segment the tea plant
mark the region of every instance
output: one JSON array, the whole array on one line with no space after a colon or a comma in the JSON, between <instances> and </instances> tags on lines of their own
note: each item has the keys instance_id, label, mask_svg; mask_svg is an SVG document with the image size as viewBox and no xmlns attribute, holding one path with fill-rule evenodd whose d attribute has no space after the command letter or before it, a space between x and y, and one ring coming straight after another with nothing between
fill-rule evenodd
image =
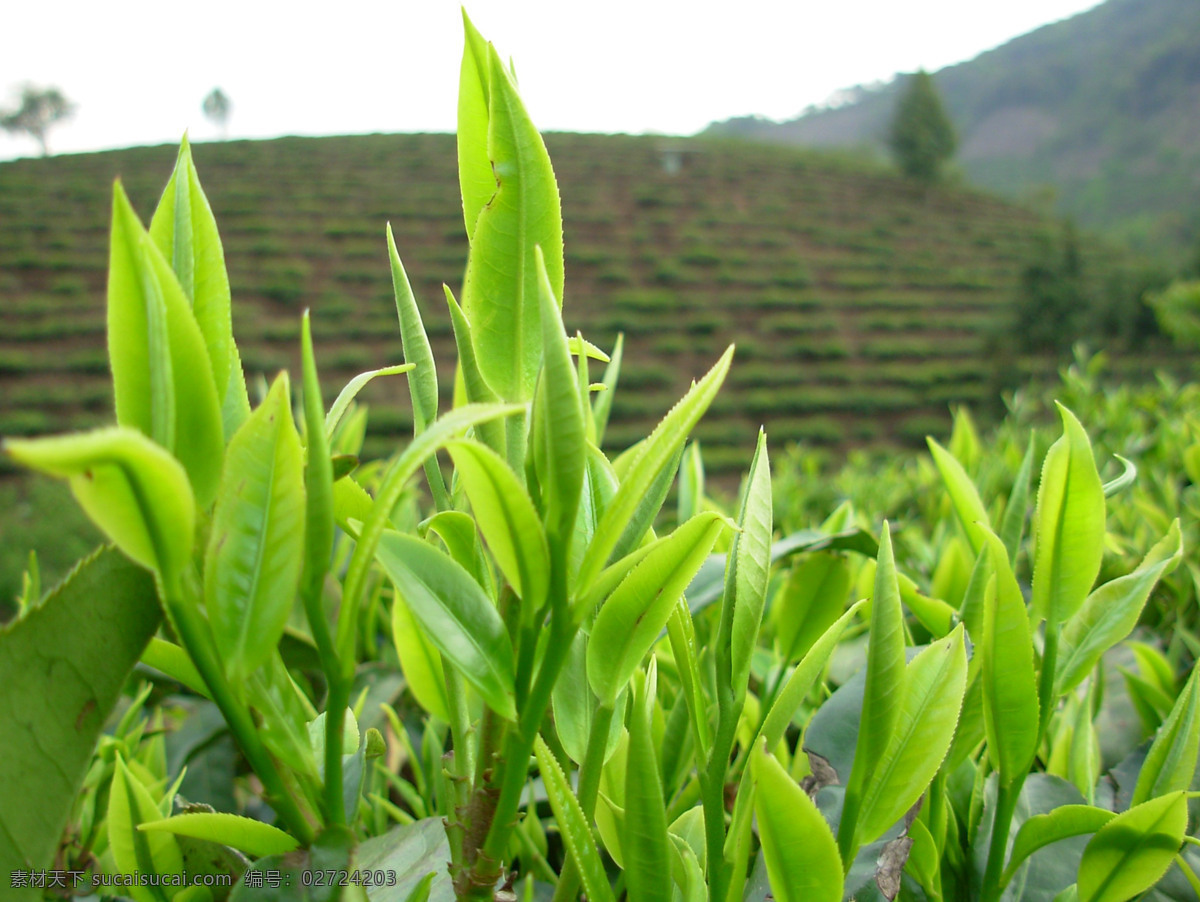
<instances>
[{"instance_id":1,"label":"tea plant","mask_svg":"<svg viewBox=\"0 0 1200 902\"><path fill-rule=\"evenodd\" d=\"M108 878L137 899L512 899L518 878L525 898L671 900L803 899L1130 898L1150 889L1173 863L1197 886L1183 843L1200 733L1196 680L1173 687L1147 652L1145 683L1166 700L1155 738L1107 806L1094 748L1101 656L1128 635L1154 585L1184 554L1175 523L1134 571L1094 588L1103 555L1105 496L1130 480L1101 484L1086 432L1064 407L1062 436L1044 456L1029 543L1024 539L1035 455L1027 454L995 519L955 454L930 444L956 518L964 578L925 593L897 568L891 532L840 508L821 526L776 539L767 440L761 432L733 518L706 496L699 449L685 443L730 371L731 347L642 440L611 461L600 449L620 371L621 343L609 355L563 326L564 254L558 191L548 155L520 99L512 71L467 20L459 104L459 171L469 249L461 302L445 288L458 354L453 409L443 412L430 342L390 229L387 244L406 363L359 375L325 408L307 314L302 320L299 398L283 372L251 404L233 334L222 245L186 143L147 230L118 186L114 189L107 328L118 425L80 434L5 442L12 459L68 482L79 504L116 547L98 550L44 598L31 574L17 621L0 632L0 721L13 742L0 765L0 865L33 894L54 862ZM251 773L225 812L183 798L186 775L165 767L162 730L185 730L168 695L142 725L143 691L93 752L125 677L139 659L164 687L183 686L192 711L219 715ZM353 398L373 377L405 375L413 408L413 438L385 464L359 464L366 413ZM829 696L837 656L865 637L865 667ZM1029 604L1012 563L1028 543L1035 563ZM678 526L660 535L656 524L678 473ZM1060 869L1045 873L1046 847L1090 834L1085 846L1050 850ZM600 382L591 383L591 360L607 364Z\"/></svg>"}]
</instances>

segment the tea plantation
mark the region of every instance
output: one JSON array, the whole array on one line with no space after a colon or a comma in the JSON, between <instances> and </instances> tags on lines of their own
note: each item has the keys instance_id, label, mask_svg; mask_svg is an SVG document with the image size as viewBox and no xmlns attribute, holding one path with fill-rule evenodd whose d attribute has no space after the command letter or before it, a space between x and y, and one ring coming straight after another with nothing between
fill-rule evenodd
<instances>
[{"instance_id":1,"label":"tea plantation","mask_svg":"<svg viewBox=\"0 0 1200 902\"><path fill-rule=\"evenodd\" d=\"M1027 210L964 189L940 188L925 192L881 170L789 149L673 139L553 135L547 139L564 201L569 325L606 349L624 332L625 360L608 442L618 448L646 433L728 342L739 345L731 379L698 432L710 474L743 468L758 424L765 421L773 444L795 441L836 446L915 441L947 427L950 403L995 404L999 386L984 349L1006 332L1021 273L1038 241L1059 227ZM383 226L390 220L433 340L438 366L453 372L453 342L441 284L459 290L467 250L458 196L454 139L448 135L395 135L198 145L195 156L221 228L234 295L234 328L251 379L297 363L300 311L311 307L318 361L331 391L357 372L401 360ZM141 216L148 218L176 152L165 146L0 164L0 434L38 434L112 420L103 330L109 207L113 177L121 177ZM394 378L371 387L364 396L372 405L367 452L382 453L411 426L408 391ZM1085 243L1083 256L1099 272L1113 254ZM1008 379L1045 364L1016 358ZM1146 358L1133 354L1118 365L1141 369Z\"/></svg>"}]
</instances>

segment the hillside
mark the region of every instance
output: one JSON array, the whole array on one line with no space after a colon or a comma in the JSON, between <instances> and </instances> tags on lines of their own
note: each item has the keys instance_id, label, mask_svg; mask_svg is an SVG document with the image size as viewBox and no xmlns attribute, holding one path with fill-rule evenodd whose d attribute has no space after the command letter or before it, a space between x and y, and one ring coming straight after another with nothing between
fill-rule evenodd
<instances>
[{"instance_id":1,"label":"hillside","mask_svg":"<svg viewBox=\"0 0 1200 902\"><path fill-rule=\"evenodd\" d=\"M546 139L558 173L566 220L567 323L606 348L624 331L627 355L609 439L618 448L642 436L732 340L739 346L730 380L699 433L712 472L745 467L758 425L765 422L775 445L797 440L842 447L879 441L913 441L945 426L949 402L994 403L997 392L984 356L985 334L1007 318L1022 267L1041 236L1057 227L1022 209L977 193L941 188L924 195L897 178L782 147L693 142L681 159L661 139L554 135ZM389 219L432 335L444 389L451 386L454 356L441 284L459 288L466 252L452 135L397 135L197 145L193 150L223 233L234 298L234 327L250 375L296 366L300 311L312 308L319 366L331 394L355 373L402 359L382 230ZM104 338L104 296L111 181L120 174L137 210L147 219L173 164L174 148L160 147L0 164L0 434L37 433L111 421ZM407 390L394 378L370 387L372 453L385 453L411 426Z\"/></svg>"},{"instance_id":2,"label":"hillside","mask_svg":"<svg viewBox=\"0 0 1200 902\"><path fill-rule=\"evenodd\" d=\"M1165 241L1176 249L1194 248L1200 223L1200 101L1200 5L1192 0L1111 0L1090 11L1034 31L970 61L935 72L935 81L960 134L959 162L974 183L1018 198L1050 185L1056 191L1059 211L1089 226L1111 229L1150 249ZM711 126L710 132L814 146L866 146L882 154L883 140L903 77L884 87L860 92L858 102L780 123L744 118Z\"/></svg>"}]
</instances>

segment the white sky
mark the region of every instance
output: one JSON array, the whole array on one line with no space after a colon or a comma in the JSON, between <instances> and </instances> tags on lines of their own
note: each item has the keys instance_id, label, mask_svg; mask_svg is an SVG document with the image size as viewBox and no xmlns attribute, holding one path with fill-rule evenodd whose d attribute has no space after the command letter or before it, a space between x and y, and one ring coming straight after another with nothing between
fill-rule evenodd
<instances>
[{"instance_id":1,"label":"white sky","mask_svg":"<svg viewBox=\"0 0 1200 902\"><path fill-rule=\"evenodd\" d=\"M458 0L298 0L288 3L247 0L67 0L0 4L0 108L11 106L21 82L58 86L78 106L73 118L50 131L51 150L63 152L176 141L187 128L195 141L215 137L218 131L201 114L202 98L219 85L232 101L229 137L453 130L462 38ZM541 130L691 134L714 120L749 114L788 119L840 89L924 67L930 71L967 59L1044 24L1096 6L1099 0L791 0L736 0L719 4L654 0L607 0L601 4L562 0L467 0L468 11L478 29L515 63L526 105ZM37 153L33 140L0 132L0 160Z\"/></svg>"}]
</instances>

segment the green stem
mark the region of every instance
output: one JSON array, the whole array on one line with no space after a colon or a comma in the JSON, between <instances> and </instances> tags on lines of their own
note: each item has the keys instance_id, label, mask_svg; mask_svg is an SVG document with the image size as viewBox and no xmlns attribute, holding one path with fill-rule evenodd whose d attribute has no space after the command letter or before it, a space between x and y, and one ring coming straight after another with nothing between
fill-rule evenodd
<instances>
[{"instance_id":1,"label":"green stem","mask_svg":"<svg viewBox=\"0 0 1200 902\"><path fill-rule=\"evenodd\" d=\"M326 702L325 730L324 795L327 816L330 824L345 825L343 761L343 743L344 717L350 694L350 684L337 672L336 677L331 679Z\"/></svg>"},{"instance_id":2,"label":"green stem","mask_svg":"<svg viewBox=\"0 0 1200 902\"><path fill-rule=\"evenodd\" d=\"M471 738L469 714L464 683L457 671L451 666L445 666L444 671L444 680L447 692L448 710L453 747L455 751L453 764L455 775L468 780L475 770L475 749Z\"/></svg>"},{"instance_id":3,"label":"green stem","mask_svg":"<svg viewBox=\"0 0 1200 902\"><path fill-rule=\"evenodd\" d=\"M1000 882L1007 854L1009 833L1016 806L1024 780L1023 776L1008 787L998 786L996 814L993 821L986 868L983 880L981 902L997 902L1001 897L1004 888Z\"/></svg>"},{"instance_id":4,"label":"green stem","mask_svg":"<svg viewBox=\"0 0 1200 902\"><path fill-rule=\"evenodd\" d=\"M590 822L594 812L610 727L614 713L614 708L600 705L594 713L584 758L580 768L577 793L578 800L586 819Z\"/></svg>"},{"instance_id":5,"label":"green stem","mask_svg":"<svg viewBox=\"0 0 1200 902\"><path fill-rule=\"evenodd\" d=\"M1054 690L1055 675L1060 632L1060 626L1047 621L1046 625L1038 695L1040 707L1039 728L1039 745L1046 732L1057 701Z\"/></svg>"},{"instance_id":6,"label":"green stem","mask_svg":"<svg viewBox=\"0 0 1200 902\"><path fill-rule=\"evenodd\" d=\"M226 678L207 623L199 613L199 589L191 581L179 580L168 586L164 583L164 596L180 638L251 767L262 782L268 801L297 840L304 846L310 845L315 835L313 828L292 795L288 792L273 760L259 738L259 732L248 709L236 696Z\"/></svg>"},{"instance_id":7,"label":"green stem","mask_svg":"<svg viewBox=\"0 0 1200 902\"><path fill-rule=\"evenodd\" d=\"M718 725L701 788L702 807L704 812L709 892L709 899L724 900L727 894L729 875L725 866L724 847L726 837L724 795L725 778L730 754L735 740L739 713L728 686L720 690Z\"/></svg>"}]
</instances>

